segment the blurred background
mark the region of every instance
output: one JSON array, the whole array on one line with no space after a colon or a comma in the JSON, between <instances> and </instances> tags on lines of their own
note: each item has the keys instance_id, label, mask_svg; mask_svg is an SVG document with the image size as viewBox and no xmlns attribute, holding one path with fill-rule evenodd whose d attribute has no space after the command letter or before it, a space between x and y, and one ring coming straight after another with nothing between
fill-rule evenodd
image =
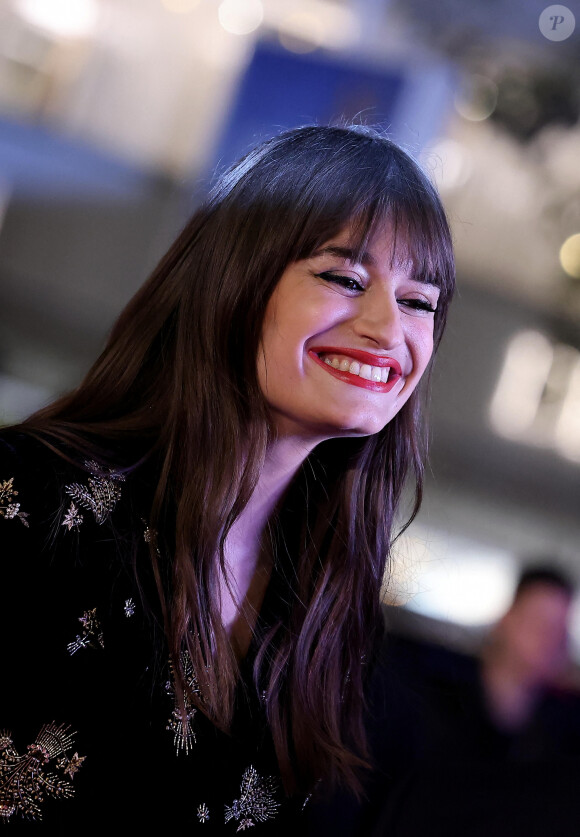
<instances>
[{"instance_id":1,"label":"blurred background","mask_svg":"<svg viewBox=\"0 0 580 837\"><path fill-rule=\"evenodd\" d=\"M438 185L451 220L456 246L460 289L433 377L431 462L423 511L397 545L393 576L384 595L402 613L419 615L448 642L473 643L508 605L520 567L530 559L543 558L580 581L580 2L548 7L543 0L119 0L0 0L0 424L15 421L76 384L95 358L117 313L144 279L206 191L216 173L256 142L286 127L347 118L382 126L421 161ZM573 654L580 661L580 607L576 604L572 624Z\"/></svg>"}]
</instances>

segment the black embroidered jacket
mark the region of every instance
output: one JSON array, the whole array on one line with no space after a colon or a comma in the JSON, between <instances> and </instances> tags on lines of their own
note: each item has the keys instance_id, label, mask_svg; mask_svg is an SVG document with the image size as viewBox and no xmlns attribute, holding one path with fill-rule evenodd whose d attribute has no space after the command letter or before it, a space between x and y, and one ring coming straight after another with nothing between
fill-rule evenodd
<instances>
[{"instance_id":1,"label":"black embroidered jacket","mask_svg":"<svg viewBox=\"0 0 580 837\"><path fill-rule=\"evenodd\" d=\"M0 817L13 833L102 834L108 826L152 833L159 828L229 834L252 827L265 834L293 833L304 800L287 801L281 789L273 749L258 696L241 699L231 736L221 733L189 705L186 719L178 712L149 567L149 531L138 507L139 487L121 473L88 461L76 469L36 440L7 432L0 443L0 668L2 680L0 702ZM138 587L131 557L136 546L140 564Z\"/></svg>"},{"instance_id":2,"label":"black embroidered jacket","mask_svg":"<svg viewBox=\"0 0 580 837\"><path fill-rule=\"evenodd\" d=\"M75 466L29 436L6 431L0 438L0 814L8 834L103 835L109 827L132 834L174 833L232 834L252 828L259 835L370 835L374 816L413 764L421 744L420 719L413 702L385 666L378 666L369 686L367 725L375 770L368 775L365 797L360 802L342 790L328 796L286 798L282 790L272 740L265 720L262 701L251 681L252 649L243 665L232 733L223 734L190 705L185 719L177 710L147 543L154 537L145 520L148 492L138 471L125 474L88 461ZM282 577L275 567L259 618L267 620L285 598ZM185 660L186 673L195 685L195 674Z\"/></svg>"}]
</instances>

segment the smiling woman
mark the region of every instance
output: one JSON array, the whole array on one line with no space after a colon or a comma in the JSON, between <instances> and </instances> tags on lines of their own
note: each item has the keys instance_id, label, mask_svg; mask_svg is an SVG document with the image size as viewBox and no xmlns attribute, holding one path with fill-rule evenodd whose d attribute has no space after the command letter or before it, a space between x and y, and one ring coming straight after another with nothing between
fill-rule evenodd
<instances>
[{"instance_id":1,"label":"smiling woman","mask_svg":"<svg viewBox=\"0 0 580 837\"><path fill-rule=\"evenodd\" d=\"M379 133L359 127L304 127L284 133L259 146L223 175L154 272L120 316L101 356L77 389L3 434L0 447L0 534L7 560L0 569L5 602L0 611L3 668L14 686L0 708L0 780L0 816L19 829L41 817L61 834L102 834L114 809L116 825L133 830L196 828L222 834L257 826L262 833L367 833L373 810L374 777L387 771L394 786L400 757L393 738L381 749L380 713L365 710L375 687L382 633L380 591L406 478L415 482L415 513L421 498L423 455L422 413L418 385L440 340L454 284L453 256L446 218L434 188L411 158ZM398 711L390 690L381 700L392 727ZM337 824L338 799L350 808Z\"/></svg>"},{"instance_id":2,"label":"smiling woman","mask_svg":"<svg viewBox=\"0 0 580 837\"><path fill-rule=\"evenodd\" d=\"M440 288L434 283L415 278L412 261L393 257L393 231L383 227L375 230L358 262L354 249L343 246L354 234L350 228L307 259L293 263L284 271L269 301L264 318L259 366L261 386L276 422L278 436L292 433L315 444L332 437L369 435L378 432L390 421L412 394L428 364L433 350L434 319Z\"/></svg>"}]
</instances>

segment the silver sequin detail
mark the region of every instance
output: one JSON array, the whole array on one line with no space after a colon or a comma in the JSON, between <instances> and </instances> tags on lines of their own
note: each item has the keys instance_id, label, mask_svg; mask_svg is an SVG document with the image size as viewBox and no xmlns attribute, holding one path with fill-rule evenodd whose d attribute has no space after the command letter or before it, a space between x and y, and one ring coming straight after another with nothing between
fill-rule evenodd
<instances>
[{"instance_id":1,"label":"silver sequin detail","mask_svg":"<svg viewBox=\"0 0 580 837\"><path fill-rule=\"evenodd\" d=\"M82 516L75 504L72 501L64 517L61 525L67 528L69 531L74 528L78 528L84 520Z\"/></svg>"},{"instance_id":2,"label":"silver sequin detail","mask_svg":"<svg viewBox=\"0 0 580 837\"><path fill-rule=\"evenodd\" d=\"M259 822L264 822L277 816L280 803L275 800L276 782L273 777L262 778L252 765L243 773L240 789L240 798L234 800L231 806L226 806L224 819L226 823L233 819L238 821L237 831L243 831Z\"/></svg>"},{"instance_id":3,"label":"silver sequin detail","mask_svg":"<svg viewBox=\"0 0 580 837\"><path fill-rule=\"evenodd\" d=\"M83 630L81 634L77 634L74 641L67 645L67 650L71 656L81 649L89 647L96 648L104 648L104 639L102 629L96 614L96 608L84 612L82 617L78 618L83 626Z\"/></svg>"},{"instance_id":4,"label":"silver sequin detail","mask_svg":"<svg viewBox=\"0 0 580 837\"><path fill-rule=\"evenodd\" d=\"M18 518L22 522L24 526L29 527L27 519L28 513L20 511L20 503L14 502L14 498L18 495L18 491L13 486L14 479L13 477L8 480L0 481L0 516L8 520Z\"/></svg>"},{"instance_id":5,"label":"silver sequin detail","mask_svg":"<svg viewBox=\"0 0 580 837\"><path fill-rule=\"evenodd\" d=\"M192 726L192 722L197 710L189 696L185 694L182 712L176 697L174 668L170 662L170 672L171 676L165 687L168 694L172 696L174 703L174 707L170 718L167 724L166 729L172 732L177 756L181 752L188 754L196 742L196 736ZM181 657L182 671L186 682L190 690L196 694L200 693L198 682L190 656L187 652L182 652Z\"/></svg>"},{"instance_id":6,"label":"silver sequin detail","mask_svg":"<svg viewBox=\"0 0 580 837\"><path fill-rule=\"evenodd\" d=\"M126 479L123 475L111 469L102 469L95 461L86 461L85 468L92 474L88 479L88 485L73 483L65 486L65 492L71 498L72 502L61 524L69 529L79 527L83 521L83 517L78 507L92 512L96 522L100 525L108 518L121 496L121 489L119 484Z\"/></svg>"},{"instance_id":7,"label":"silver sequin detail","mask_svg":"<svg viewBox=\"0 0 580 837\"><path fill-rule=\"evenodd\" d=\"M77 634L76 639L72 642L67 644L67 650L71 656L81 649L90 646L90 639L86 637Z\"/></svg>"},{"instance_id":8,"label":"silver sequin detail","mask_svg":"<svg viewBox=\"0 0 580 837\"><path fill-rule=\"evenodd\" d=\"M135 612L135 604L133 598L129 598L125 600L124 609L125 615L128 619L133 616Z\"/></svg>"},{"instance_id":9,"label":"silver sequin detail","mask_svg":"<svg viewBox=\"0 0 580 837\"><path fill-rule=\"evenodd\" d=\"M197 811L197 816L199 823L203 823L207 822L210 818L209 810L206 804L203 803L198 806Z\"/></svg>"},{"instance_id":10,"label":"silver sequin detail","mask_svg":"<svg viewBox=\"0 0 580 837\"><path fill-rule=\"evenodd\" d=\"M146 520L142 518L142 522L145 527L143 534L144 541L148 544L152 544L158 556L162 555L161 554L157 543L158 535L157 530L150 528Z\"/></svg>"},{"instance_id":11,"label":"silver sequin detail","mask_svg":"<svg viewBox=\"0 0 580 837\"><path fill-rule=\"evenodd\" d=\"M74 787L64 776L73 777L85 759L76 752L71 756L74 735L66 725L58 725L54 722L44 725L33 743L28 746L24 754L19 754L8 731L0 731L0 820L6 822L15 814L19 814L26 819L42 820L41 804L45 801L45 797L68 798L74 794ZM47 767L51 761L55 761L56 768L61 771L62 776L48 771Z\"/></svg>"}]
</instances>

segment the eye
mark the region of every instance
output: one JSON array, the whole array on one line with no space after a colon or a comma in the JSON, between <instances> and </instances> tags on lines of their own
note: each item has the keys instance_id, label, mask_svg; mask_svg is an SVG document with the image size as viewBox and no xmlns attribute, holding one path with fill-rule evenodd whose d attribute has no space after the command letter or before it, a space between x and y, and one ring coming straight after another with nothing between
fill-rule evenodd
<instances>
[{"instance_id":1,"label":"eye","mask_svg":"<svg viewBox=\"0 0 580 837\"><path fill-rule=\"evenodd\" d=\"M338 285L340 287L350 291L361 292L365 290L358 277L341 274L330 271L325 271L314 275L327 282Z\"/></svg>"},{"instance_id":2,"label":"eye","mask_svg":"<svg viewBox=\"0 0 580 837\"><path fill-rule=\"evenodd\" d=\"M435 313L436 307L429 301L425 299L417 299L412 298L408 299L399 299L398 304L410 309L419 313Z\"/></svg>"}]
</instances>

